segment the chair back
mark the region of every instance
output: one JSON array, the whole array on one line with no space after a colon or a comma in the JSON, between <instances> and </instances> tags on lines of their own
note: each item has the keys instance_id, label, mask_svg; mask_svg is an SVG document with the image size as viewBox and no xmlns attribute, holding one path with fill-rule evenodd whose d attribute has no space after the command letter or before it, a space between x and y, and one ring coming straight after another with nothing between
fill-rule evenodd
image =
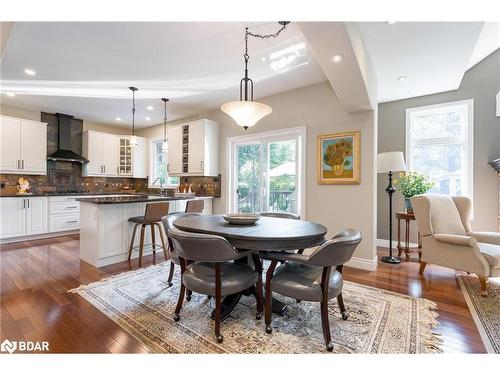
<instances>
[{"instance_id":1,"label":"chair back","mask_svg":"<svg viewBox=\"0 0 500 375\"><path fill-rule=\"evenodd\" d=\"M220 236L196 233L182 231L174 227L174 228L169 229L169 238L171 238L176 252L180 257L194 261L205 262L213 262L211 263L230 261L238 258L239 254L226 239Z\"/></svg>"},{"instance_id":2,"label":"chair back","mask_svg":"<svg viewBox=\"0 0 500 375\"><path fill-rule=\"evenodd\" d=\"M193 213L175 212L177 213L172 213L162 218L162 221L170 248L172 250L174 249L172 241L169 236L169 229L174 228L174 227L173 223L177 220L184 217L191 216L199 216L199 214L197 213Z\"/></svg>"},{"instance_id":3,"label":"chair back","mask_svg":"<svg viewBox=\"0 0 500 375\"><path fill-rule=\"evenodd\" d=\"M362 239L362 235L359 231L352 229L343 229L337 233L329 240L324 243L311 254L307 263L313 265L326 267L329 266L337 266L342 265L349 261L358 245Z\"/></svg>"},{"instance_id":4,"label":"chair back","mask_svg":"<svg viewBox=\"0 0 500 375\"><path fill-rule=\"evenodd\" d=\"M292 213L284 212L264 212L259 214L263 217L267 217L282 218L289 219L300 220L300 216L296 214Z\"/></svg>"},{"instance_id":5,"label":"chair back","mask_svg":"<svg viewBox=\"0 0 500 375\"><path fill-rule=\"evenodd\" d=\"M187 201L185 211L187 213L202 213L204 208L204 200L200 199L196 200L191 200Z\"/></svg>"},{"instance_id":6,"label":"chair back","mask_svg":"<svg viewBox=\"0 0 500 375\"><path fill-rule=\"evenodd\" d=\"M158 222L165 216L168 215L169 207L169 202L160 202L156 203L148 203L146 206L145 214L144 218L144 222L150 224Z\"/></svg>"},{"instance_id":7,"label":"chair back","mask_svg":"<svg viewBox=\"0 0 500 375\"><path fill-rule=\"evenodd\" d=\"M470 200L466 197L452 197L448 195L440 194L430 194L419 195L411 198L412 205L419 230L424 237L434 233L441 234L466 235L470 228L469 219L470 221Z\"/></svg>"}]
</instances>

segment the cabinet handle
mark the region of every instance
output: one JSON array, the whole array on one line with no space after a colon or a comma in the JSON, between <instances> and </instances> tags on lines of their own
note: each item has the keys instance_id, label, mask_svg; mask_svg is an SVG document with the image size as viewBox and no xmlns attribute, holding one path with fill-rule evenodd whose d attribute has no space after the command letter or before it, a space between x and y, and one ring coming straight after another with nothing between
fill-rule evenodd
<instances>
[{"instance_id":1,"label":"cabinet handle","mask_svg":"<svg viewBox=\"0 0 500 375\"><path fill-rule=\"evenodd\" d=\"M104 173L106 173L106 166L104 164L103 169L104 167Z\"/></svg>"},{"instance_id":2,"label":"cabinet handle","mask_svg":"<svg viewBox=\"0 0 500 375\"><path fill-rule=\"evenodd\" d=\"M168 173L169 171L169 164L167 164L167 169L166 167Z\"/></svg>"},{"instance_id":3,"label":"cabinet handle","mask_svg":"<svg viewBox=\"0 0 500 375\"><path fill-rule=\"evenodd\" d=\"M26 208L26 199L23 199L23 209Z\"/></svg>"},{"instance_id":4,"label":"cabinet handle","mask_svg":"<svg viewBox=\"0 0 500 375\"><path fill-rule=\"evenodd\" d=\"M78 206L67 206L66 209L69 209L78 208Z\"/></svg>"},{"instance_id":5,"label":"cabinet handle","mask_svg":"<svg viewBox=\"0 0 500 375\"><path fill-rule=\"evenodd\" d=\"M70 223L75 223L79 222L76 220L72 220L74 221L69 221L65 222L69 224Z\"/></svg>"},{"instance_id":6,"label":"cabinet handle","mask_svg":"<svg viewBox=\"0 0 500 375\"><path fill-rule=\"evenodd\" d=\"M22 165L21 169L24 169L24 160L22 160L21 159Z\"/></svg>"},{"instance_id":7,"label":"cabinet handle","mask_svg":"<svg viewBox=\"0 0 500 375\"><path fill-rule=\"evenodd\" d=\"M20 162L21 161L17 160L17 169L20 169Z\"/></svg>"},{"instance_id":8,"label":"cabinet handle","mask_svg":"<svg viewBox=\"0 0 500 375\"><path fill-rule=\"evenodd\" d=\"M202 161L200 162L201 170L204 170L204 161Z\"/></svg>"}]
</instances>

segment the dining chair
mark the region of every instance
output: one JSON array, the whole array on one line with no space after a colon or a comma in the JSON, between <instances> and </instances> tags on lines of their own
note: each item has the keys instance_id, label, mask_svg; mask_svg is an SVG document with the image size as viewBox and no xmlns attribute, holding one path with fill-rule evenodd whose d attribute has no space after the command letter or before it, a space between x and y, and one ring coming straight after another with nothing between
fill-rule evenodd
<instances>
[{"instance_id":1,"label":"dining chair","mask_svg":"<svg viewBox=\"0 0 500 375\"><path fill-rule=\"evenodd\" d=\"M263 217L279 218L296 220L300 220L300 216L296 214L287 212L263 212L259 215ZM298 249L296 253L301 254L304 252L304 249Z\"/></svg>"},{"instance_id":2,"label":"dining chair","mask_svg":"<svg viewBox=\"0 0 500 375\"><path fill-rule=\"evenodd\" d=\"M188 200L186 203L185 213L202 213L204 208L204 200L200 199L196 199L198 200Z\"/></svg>"},{"instance_id":3,"label":"dining chair","mask_svg":"<svg viewBox=\"0 0 500 375\"><path fill-rule=\"evenodd\" d=\"M175 309L174 320L179 322L184 295L186 289L202 294L215 297L215 336L218 343L223 343L223 336L220 331L221 319L221 307L222 297L244 291L252 287L256 287L256 294L257 310L256 319L260 319L263 311L262 300L262 282L261 275L262 269L256 263L256 270L240 260L250 255L254 258L254 262L260 263L256 254L251 251L238 251L224 238L219 236L187 232L182 231L176 228L171 228L168 235L172 240L175 250L178 254L181 267L181 285L178 302ZM190 264L185 264L187 259L191 260Z\"/></svg>"},{"instance_id":4,"label":"dining chair","mask_svg":"<svg viewBox=\"0 0 500 375\"><path fill-rule=\"evenodd\" d=\"M171 260L169 273L167 281L170 288L173 285L172 280L175 269L175 265L180 265L179 257L175 251L172 241L168 233L169 229L174 228L173 223L177 220L184 217L193 216L199 216L199 213L193 213L175 212L177 213L172 213L162 218L162 221L165 231L167 234L168 249L170 260ZM187 300L190 301L190 295Z\"/></svg>"},{"instance_id":5,"label":"dining chair","mask_svg":"<svg viewBox=\"0 0 500 375\"><path fill-rule=\"evenodd\" d=\"M359 231L351 229L344 229L336 234L333 238L324 243L309 255L273 251L266 254L264 259L270 259L271 263L266 273L265 320L267 334L272 332L271 322L272 316L272 305L271 300L273 291L279 294L299 300L320 302L322 328L327 351L333 351L333 345L330 330L328 312L328 301L336 296L343 320L349 318L344 304L342 293L343 284L342 271L343 264L350 260L362 237ZM286 262L277 268L276 267L279 261Z\"/></svg>"}]
</instances>

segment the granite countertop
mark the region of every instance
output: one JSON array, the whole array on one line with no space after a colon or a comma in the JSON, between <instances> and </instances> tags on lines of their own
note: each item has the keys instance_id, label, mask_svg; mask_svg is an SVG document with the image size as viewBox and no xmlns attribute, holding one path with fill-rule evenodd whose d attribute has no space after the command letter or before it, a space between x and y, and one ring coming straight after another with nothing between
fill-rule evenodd
<instances>
[{"instance_id":1,"label":"granite countertop","mask_svg":"<svg viewBox=\"0 0 500 375\"><path fill-rule=\"evenodd\" d=\"M154 202L164 201L185 200L187 199L185 198L171 197L155 195L129 195L131 196L115 197L106 197L84 198L78 198L77 200L84 203L103 204L110 204L131 203Z\"/></svg>"},{"instance_id":2,"label":"granite countertop","mask_svg":"<svg viewBox=\"0 0 500 375\"><path fill-rule=\"evenodd\" d=\"M120 194L125 195L142 195L139 193L113 192L99 192L101 193L93 192L85 192L71 193L67 192L67 193L63 192L59 193L53 192L41 192L39 193L27 194L21 195L13 193L8 194L4 194L0 193L0 198L3 197L36 197L67 196L75 196L98 195L102 196L109 195L116 195Z\"/></svg>"}]
</instances>

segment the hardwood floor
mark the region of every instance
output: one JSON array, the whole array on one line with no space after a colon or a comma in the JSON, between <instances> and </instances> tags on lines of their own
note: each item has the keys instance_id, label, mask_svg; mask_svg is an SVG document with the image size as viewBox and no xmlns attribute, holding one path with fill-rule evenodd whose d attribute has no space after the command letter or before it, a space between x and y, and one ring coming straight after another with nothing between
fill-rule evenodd
<instances>
[{"instance_id":1,"label":"hardwood floor","mask_svg":"<svg viewBox=\"0 0 500 375\"><path fill-rule=\"evenodd\" d=\"M11 340L49 341L51 352L86 352L90 353L113 352L146 352L145 348L132 336L76 294L66 293L69 289L85 284L137 267L137 262L124 262L99 269L79 260L79 241L76 235L0 246L0 306L0 342L7 338ZM344 267L344 279L417 297L425 297L437 303L440 325L436 330L442 335L444 352L467 352L484 353L485 349L455 277L455 271L428 264L424 277L418 276L418 259L395 265L380 263L376 272L370 272ZM154 263L150 255L143 260L144 267ZM379 249L379 254L385 254L385 249ZM157 256L157 261L162 262L162 256Z\"/></svg>"}]
</instances>

